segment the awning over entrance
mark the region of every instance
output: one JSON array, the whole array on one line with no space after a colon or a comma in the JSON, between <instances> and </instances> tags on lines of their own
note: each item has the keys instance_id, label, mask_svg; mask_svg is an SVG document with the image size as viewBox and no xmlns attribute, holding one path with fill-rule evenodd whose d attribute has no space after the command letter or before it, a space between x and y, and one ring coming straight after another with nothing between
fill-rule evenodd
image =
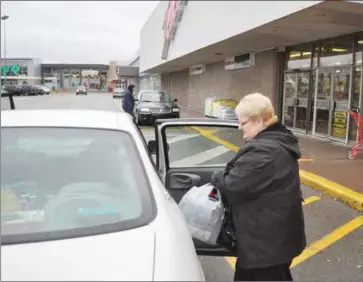
<instances>
[{"instance_id":1,"label":"awning over entrance","mask_svg":"<svg viewBox=\"0 0 363 282\"><path fill-rule=\"evenodd\" d=\"M203 63L210 63L223 60L228 57L237 55L253 51L260 51L278 47L285 47L307 42L333 37L356 32L363 30L363 3L357 3L342 1L326 1L313 6L267 24L196 51L187 55L178 58L144 71L150 73L162 73L175 71L187 68L192 65Z\"/></svg>"}]
</instances>

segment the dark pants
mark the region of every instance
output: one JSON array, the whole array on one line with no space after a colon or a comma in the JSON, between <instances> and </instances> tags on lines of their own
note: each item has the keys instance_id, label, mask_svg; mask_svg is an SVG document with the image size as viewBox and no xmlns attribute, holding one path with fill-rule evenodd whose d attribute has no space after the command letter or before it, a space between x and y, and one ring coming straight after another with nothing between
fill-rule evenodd
<instances>
[{"instance_id":1,"label":"dark pants","mask_svg":"<svg viewBox=\"0 0 363 282\"><path fill-rule=\"evenodd\" d=\"M265 268L247 269L243 269L238 266L238 258L237 260L234 281L293 281L293 279L290 271L290 267L291 263L287 263L274 266Z\"/></svg>"}]
</instances>

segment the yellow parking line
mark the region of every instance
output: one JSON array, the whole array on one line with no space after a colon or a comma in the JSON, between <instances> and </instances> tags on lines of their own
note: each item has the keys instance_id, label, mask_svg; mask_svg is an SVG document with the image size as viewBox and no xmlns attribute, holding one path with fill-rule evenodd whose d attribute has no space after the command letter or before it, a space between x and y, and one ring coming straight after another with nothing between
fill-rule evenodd
<instances>
[{"instance_id":1,"label":"yellow parking line","mask_svg":"<svg viewBox=\"0 0 363 282\"><path fill-rule=\"evenodd\" d=\"M226 260L232 269L235 270L236 258L237 257L225 257Z\"/></svg>"},{"instance_id":2,"label":"yellow parking line","mask_svg":"<svg viewBox=\"0 0 363 282\"><path fill-rule=\"evenodd\" d=\"M212 134L209 130L205 130L198 127L192 126L191 127L191 128L197 131L203 136L209 139L226 147L227 148L236 152L239 150L239 147L227 141Z\"/></svg>"},{"instance_id":3,"label":"yellow parking line","mask_svg":"<svg viewBox=\"0 0 363 282\"><path fill-rule=\"evenodd\" d=\"M191 126L191 128L197 131L203 136L209 139L226 147L227 148L236 152L239 150L239 146L237 146L225 140L214 135L212 134L215 132L210 132L213 130L206 130L195 126ZM312 159L300 159L299 162L310 162L315 161Z\"/></svg>"},{"instance_id":4,"label":"yellow parking line","mask_svg":"<svg viewBox=\"0 0 363 282\"><path fill-rule=\"evenodd\" d=\"M306 247L302 254L301 254L293 260L291 267L293 267L309 258L330 246L336 242L363 225L363 216L359 216L345 224L339 227L330 233L319 240L311 244Z\"/></svg>"},{"instance_id":5,"label":"yellow parking line","mask_svg":"<svg viewBox=\"0 0 363 282\"><path fill-rule=\"evenodd\" d=\"M293 261L290 268L292 268L327 248L350 233L362 226L363 226L363 216L359 216L345 224L339 227L330 233L319 240L307 246L303 252L297 257ZM236 257L225 257L226 260L233 270L235 270Z\"/></svg>"},{"instance_id":6,"label":"yellow parking line","mask_svg":"<svg viewBox=\"0 0 363 282\"><path fill-rule=\"evenodd\" d=\"M304 198L303 206L306 205L310 204L316 201L320 200L320 197L314 196L310 196L312 197L309 197L305 199Z\"/></svg>"}]
</instances>

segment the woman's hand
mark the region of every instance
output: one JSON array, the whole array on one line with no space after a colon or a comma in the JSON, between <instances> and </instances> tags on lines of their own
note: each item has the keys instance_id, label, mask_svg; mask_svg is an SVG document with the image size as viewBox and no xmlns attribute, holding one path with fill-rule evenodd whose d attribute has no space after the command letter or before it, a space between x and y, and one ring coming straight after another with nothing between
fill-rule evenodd
<instances>
[{"instance_id":1,"label":"woman's hand","mask_svg":"<svg viewBox=\"0 0 363 282\"><path fill-rule=\"evenodd\" d=\"M211 180L211 184L215 186L217 186L218 182L218 179L222 176L224 172L222 171L216 171L212 173Z\"/></svg>"}]
</instances>

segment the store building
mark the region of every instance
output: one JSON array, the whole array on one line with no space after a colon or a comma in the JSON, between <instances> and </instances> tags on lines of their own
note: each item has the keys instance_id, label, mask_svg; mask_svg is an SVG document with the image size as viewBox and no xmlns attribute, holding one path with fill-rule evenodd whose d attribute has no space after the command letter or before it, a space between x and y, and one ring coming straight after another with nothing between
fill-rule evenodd
<instances>
[{"instance_id":1,"label":"store building","mask_svg":"<svg viewBox=\"0 0 363 282\"><path fill-rule=\"evenodd\" d=\"M109 67L108 65L98 64L42 64L42 69L41 73L42 79L42 83L47 86L55 90L70 90L74 89L79 85L85 85L91 91L107 91L107 74Z\"/></svg>"},{"instance_id":2,"label":"store building","mask_svg":"<svg viewBox=\"0 0 363 282\"><path fill-rule=\"evenodd\" d=\"M103 64L42 64L42 69L41 74L44 85L56 90L74 90L79 85L84 85L91 91L97 91L106 92L117 87L123 83L125 84L138 81L139 75L138 68L119 65L116 61L111 61L109 65Z\"/></svg>"},{"instance_id":3,"label":"store building","mask_svg":"<svg viewBox=\"0 0 363 282\"><path fill-rule=\"evenodd\" d=\"M363 3L359 1L275 1L160 1L141 31L141 41L139 59L140 73L160 75L162 89L171 92L183 106L203 111L205 98L212 96L225 97L239 100L245 95L252 92L261 92L272 99L284 124L294 130L311 135L345 143L356 139L357 131L347 112L349 108L362 109L363 103L362 93L363 85L362 75L363 29Z\"/></svg>"},{"instance_id":4,"label":"store building","mask_svg":"<svg viewBox=\"0 0 363 282\"><path fill-rule=\"evenodd\" d=\"M41 59L33 58L22 58L1 58L1 70L0 68L1 75L1 84L16 84L21 84L25 83L30 84L39 84L41 80Z\"/></svg>"}]
</instances>

